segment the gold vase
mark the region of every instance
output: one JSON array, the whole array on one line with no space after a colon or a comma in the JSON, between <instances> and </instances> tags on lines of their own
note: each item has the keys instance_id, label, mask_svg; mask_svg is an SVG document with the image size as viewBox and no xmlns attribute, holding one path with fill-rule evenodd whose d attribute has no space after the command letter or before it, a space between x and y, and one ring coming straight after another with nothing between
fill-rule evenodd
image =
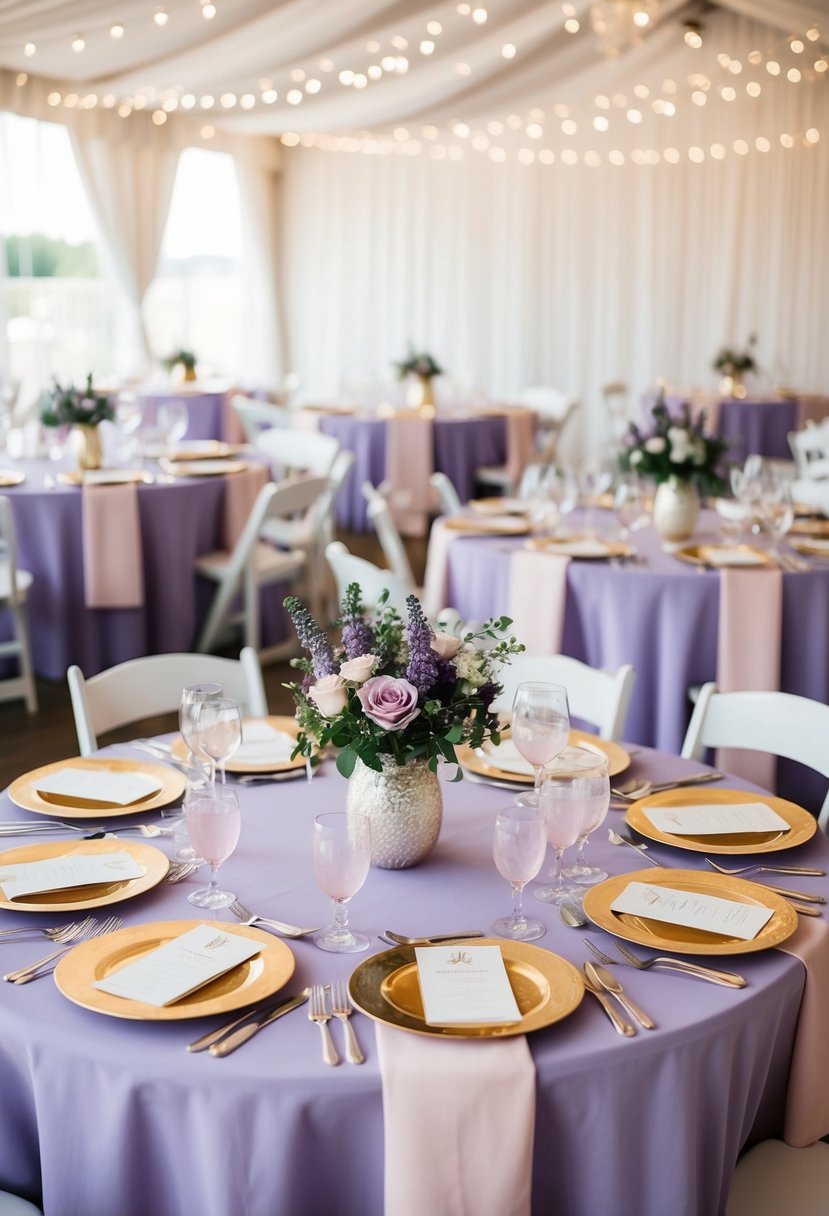
<instances>
[{"instance_id":1,"label":"gold vase","mask_svg":"<svg viewBox=\"0 0 829 1216\"><path fill-rule=\"evenodd\" d=\"M407 394L407 403L410 407L420 409L427 407L435 408L435 397L431 377L419 374L415 374L411 379Z\"/></svg>"},{"instance_id":2,"label":"gold vase","mask_svg":"<svg viewBox=\"0 0 829 1216\"><path fill-rule=\"evenodd\" d=\"M197 375L195 367L188 367L190 366L184 368L184 374L183 378L184 382L193 382L197 380Z\"/></svg>"},{"instance_id":3,"label":"gold vase","mask_svg":"<svg viewBox=\"0 0 829 1216\"><path fill-rule=\"evenodd\" d=\"M746 390L743 380L742 373L734 371L725 375L720 382L720 394L727 398L742 399L746 397Z\"/></svg>"},{"instance_id":4,"label":"gold vase","mask_svg":"<svg viewBox=\"0 0 829 1216\"><path fill-rule=\"evenodd\" d=\"M73 429L73 441L78 467L82 470L92 470L99 469L102 464L102 446L100 432L98 426L77 424Z\"/></svg>"}]
</instances>

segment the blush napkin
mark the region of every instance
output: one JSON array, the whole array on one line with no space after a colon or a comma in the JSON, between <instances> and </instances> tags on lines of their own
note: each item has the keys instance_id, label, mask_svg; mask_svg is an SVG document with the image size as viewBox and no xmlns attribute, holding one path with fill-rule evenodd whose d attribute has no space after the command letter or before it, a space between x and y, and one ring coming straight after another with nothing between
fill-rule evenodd
<instances>
[{"instance_id":1,"label":"blush napkin","mask_svg":"<svg viewBox=\"0 0 829 1216\"><path fill-rule=\"evenodd\" d=\"M826 1012L829 1007L829 925L820 918L801 918L794 935L779 947L802 961L806 969L806 980L797 1024L787 1091L784 1126L784 1140L793 1147L806 1147L829 1133L829 1058L825 1048Z\"/></svg>"},{"instance_id":2,"label":"blush napkin","mask_svg":"<svg viewBox=\"0 0 829 1216\"><path fill-rule=\"evenodd\" d=\"M432 502L429 480L434 470L433 435L433 420L415 415L398 415L388 420L386 431L386 452L385 479L391 488L389 503L400 533L410 536L424 536Z\"/></svg>"},{"instance_id":3,"label":"blush napkin","mask_svg":"<svg viewBox=\"0 0 829 1216\"><path fill-rule=\"evenodd\" d=\"M778 569L736 569L724 568L720 570L720 591L716 682L720 691L778 691L780 684L780 655L782 632L782 572ZM715 762L718 767L768 790L775 790L776 758L757 751L718 749Z\"/></svg>"},{"instance_id":4,"label":"blush napkin","mask_svg":"<svg viewBox=\"0 0 829 1216\"><path fill-rule=\"evenodd\" d=\"M379 1024L375 1026L383 1093L385 1157L385 1216L421 1216L428 1212L449 1216L530 1216L533 1144L535 1117L535 1067L524 1035L491 1042L461 1041L423 1037Z\"/></svg>"},{"instance_id":5,"label":"blush napkin","mask_svg":"<svg viewBox=\"0 0 829 1216\"><path fill-rule=\"evenodd\" d=\"M228 551L232 550L246 523L259 492L269 479L269 471L266 465L251 465L241 472L227 475L224 479L225 487L223 507L223 520L222 535L224 548Z\"/></svg>"},{"instance_id":6,"label":"blush napkin","mask_svg":"<svg viewBox=\"0 0 829 1216\"><path fill-rule=\"evenodd\" d=\"M512 630L523 642L528 654L543 655L561 653L567 593L567 573L570 560L567 556L527 550L517 550L511 557L510 572L509 616L513 619Z\"/></svg>"},{"instance_id":7,"label":"blush napkin","mask_svg":"<svg viewBox=\"0 0 829 1216\"><path fill-rule=\"evenodd\" d=\"M233 397L237 395L246 395L246 390L238 388L231 388L224 393L221 406L221 435L224 442L235 445L245 443L246 437L240 421L232 405Z\"/></svg>"},{"instance_id":8,"label":"blush napkin","mask_svg":"<svg viewBox=\"0 0 829 1216\"><path fill-rule=\"evenodd\" d=\"M525 409L511 409L506 414L506 468L508 477L513 487L519 486L525 468L535 457L534 441L535 437L536 417L533 411Z\"/></svg>"},{"instance_id":9,"label":"blush napkin","mask_svg":"<svg viewBox=\"0 0 829 1216\"><path fill-rule=\"evenodd\" d=\"M144 605L144 574L137 484L126 483L112 486L82 485L82 529L85 606L90 609L117 608L138 608Z\"/></svg>"}]
</instances>

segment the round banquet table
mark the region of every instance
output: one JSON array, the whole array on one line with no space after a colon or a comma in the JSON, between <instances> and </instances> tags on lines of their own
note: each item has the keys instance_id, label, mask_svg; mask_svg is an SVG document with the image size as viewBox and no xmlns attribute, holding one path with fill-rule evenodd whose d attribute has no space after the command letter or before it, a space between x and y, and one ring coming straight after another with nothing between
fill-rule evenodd
<instances>
[{"instance_id":1,"label":"round banquet table","mask_svg":"<svg viewBox=\"0 0 829 1216\"><path fill-rule=\"evenodd\" d=\"M319 1034L301 1011L285 1016L224 1060L185 1052L186 1045L227 1018L148 1023L103 1016L68 1002L46 978L4 991L0 1009L0 1185L41 1201L48 1216L177 1216L197 1212L202 1216L380 1216L383 1210L383 1106L372 1023L356 1012L351 1021L367 1058L364 1067L327 1067L321 1059ZM801 961L784 951L772 950L712 961L744 975L749 986L738 991L671 974L616 969L633 999L646 1007L659 1028L626 1040L616 1034L596 1002L587 996L569 1018L527 1037L538 1077L533 1179L533 1212L567 1211L568 1216L719 1216L738 1156L746 1141L780 1134L792 1044L805 975ZM351 904L351 922L372 937L371 951L384 949L376 934L387 928L412 935L488 925L509 907L509 890L492 863L491 842L495 812L512 797L507 791L465 781L444 784L444 824L435 852L421 867L405 871L373 870ZM243 822L240 844L222 869L222 881L255 911L305 925L322 923L327 903L311 876L310 841L314 813L344 807L346 785L329 760L309 786L303 779L277 785L238 786ZM163 885L117 907L127 926L194 916L185 896L201 880L198 873L179 885ZM286 991L347 977L364 956L329 955L303 939L289 943L297 964ZM539 944L581 966L586 934L606 949L612 940L599 930L571 931L561 923L556 910L527 897L549 931ZM641 748L628 773L658 779L702 767ZM602 829L588 851L613 874L641 868L634 852L610 846ZM44 952L38 942L3 944L4 970L22 966ZM798 864L829 863L829 841L819 833L795 852ZM654 854L669 864L698 867L702 856L654 845ZM829 894L829 879L786 879L786 885ZM24 913L1 911L2 928L25 923ZM21 814L2 794L0 819ZM125 744L108 754L138 757Z\"/></svg>"},{"instance_id":2,"label":"round banquet table","mask_svg":"<svg viewBox=\"0 0 829 1216\"><path fill-rule=\"evenodd\" d=\"M463 503L473 497L475 490L475 470L481 466L502 465L506 458L506 419L502 416L454 417L438 417L434 419L433 434L434 471L444 472L454 484ZM337 501L336 513L338 526L347 531L370 531L367 513L367 504L360 490L366 480L376 487L386 478L386 446L387 422L382 419L339 414L321 416L318 424L321 431L335 437L342 447L355 453L355 463Z\"/></svg>"},{"instance_id":3,"label":"round banquet table","mask_svg":"<svg viewBox=\"0 0 829 1216\"><path fill-rule=\"evenodd\" d=\"M671 412L676 413L686 401L690 405L693 418L705 409L710 423L705 429L728 441L727 461L742 465L748 456L754 454L773 459L790 461L792 457L787 438L788 434L801 428L810 411L793 398L720 398L715 395L693 394L689 397L678 394L666 395L665 402ZM657 399L652 393L645 396L644 428L649 427L651 420L651 410Z\"/></svg>"},{"instance_id":4,"label":"round banquet table","mask_svg":"<svg viewBox=\"0 0 829 1216\"><path fill-rule=\"evenodd\" d=\"M34 575L27 605L34 669L42 677L62 681L70 664L78 664L87 677L128 659L151 654L192 650L199 625L209 607L213 586L195 574L194 563L198 556L221 548L224 477L177 478L138 487L145 594L144 607L127 609L89 609L85 606L82 535L82 495L79 487L53 483L64 465L44 460L20 460L15 466L27 474L22 485L1 489L11 502L17 539L18 565ZM270 645L284 638L285 622L281 607L284 589L277 586L262 589L263 641ZM10 628L0 610L0 631Z\"/></svg>"},{"instance_id":5,"label":"round banquet table","mask_svg":"<svg viewBox=\"0 0 829 1216\"><path fill-rule=\"evenodd\" d=\"M173 386L167 385L155 388L146 386L138 389L138 396L144 408L144 422L153 423L158 405L181 401L188 407L188 427L183 438L189 440L222 440L236 443L240 437L235 428L230 430L232 416L226 406L226 398L231 386L225 382L207 382L201 384L194 382Z\"/></svg>"}]
</instances>

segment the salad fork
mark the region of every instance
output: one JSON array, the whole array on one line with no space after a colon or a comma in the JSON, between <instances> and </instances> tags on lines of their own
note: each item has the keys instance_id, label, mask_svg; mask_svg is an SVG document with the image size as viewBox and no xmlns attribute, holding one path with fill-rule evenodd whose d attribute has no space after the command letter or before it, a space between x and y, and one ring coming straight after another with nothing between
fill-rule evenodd
<instances>
[{"instance_id":1,"label":"salad fork","mask_svg":"<svg viewBox=\"0 0 829 1216\"><path fill-rule=\"evenodd\" d=\"M346 1058L349 1063L357 1065L364 1063L365 1058L359 1046L350 1019L352 1009L344 981L336 981L332 984L331 991L332 999L331 1004L333 1016L342 1022L344 1030Z\"/></svg>"},{"instance_id":2,"label":"salad fork","mask_svg":"<svg viewBox=\"0 0 829 1216\"><path fill-rule=\"evenodd\" d=\"M729 987L746 987L746 980L738 974L693 963L687 960L670 958L666 956L655 956L648 959L641 959L616 941L615 946L623 961L638 970L648 970L652 967L659 969L671 970L690 975ZM600 961L607 965L619 965L619 960L611 957L588 939L583 939L585 945Z\"/></svg>"},{"instance_id":3,"label":"salad fork","mask_svg":"<svg viewBox=\"0 0 829 1216\"><path fill-rule=\"evenodd\" d=\"M713 869L723 874L730 875L741 875L757 873L774 873L792 875L817 876L824 876L826 871L818 867L752 864L746 866L727 868L705 856L705 863Z\"/></svg>"},{"instance_id":4,"label":"salad fork","mask_svg":"<svg viewBox=\"0 0 829 1216\"><path fill-rule=\"evenodd\" d=\"M87 917L80 921L73 921L61 926L53 927L48 927L36 925L29 925L0 931L0 941L9 939L14 935L35 932L41 933L51 940L58 943L64 943L72 941L82 930L92 922L93 917Z\"/></svg>"},{"instance_id":5,"label":"salad fork","mask_svg":"<svg viewBox=\"0 0 829 1216\"><path fill-rule=\"evenodd\" d=\"M292 938L301 938L317 932L319 927L304 928L292 925L276 920L256 915L237 899L229 907L230 912L240 923L252 926L256 924L264 924L270 926L283 935Z\"/></svg>"},{"instance_id":6,"label":"salad fork","mask_svg":"<svg viewBox=\"0 0 829 1216\"><path fill-rule=\"evenodd\" d=\"M99 924L90 918L91 923L73 939L71 943L25 967L2 976L5 981L17 984L24 984L47 973L41 969L54 960L58 958L79 943L110 933L120 928L123 922L121 916L111 916Z\"/></svg>"},{"instance_id":7,"label":"salad fork","mask_svg":"<svg viewBox=\"0 0 829 1216\"><path fill-rule=\"evenodd\" d=\"M322 1038L322 1047L323 1059L328 1065L335 1066L341 1062L334 1046L327 1023L330 1019L331 1015L327 1010L325 993L322 985L314 985L311 990L310 1004L308 1014L309 1020L319 1025Z\"/></svg>"}]
</instances>

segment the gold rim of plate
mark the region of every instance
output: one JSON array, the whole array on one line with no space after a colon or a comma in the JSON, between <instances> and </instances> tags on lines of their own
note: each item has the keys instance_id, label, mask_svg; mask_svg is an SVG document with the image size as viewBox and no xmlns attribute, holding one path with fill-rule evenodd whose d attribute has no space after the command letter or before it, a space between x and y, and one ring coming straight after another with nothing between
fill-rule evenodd
<instances>
[{"instance_id":1,"label":"gold rim of plate","mask_svg":"<svg viewBox=\"0 0 829 1216\"><path fill-rule=\"evenodd\" d=\"M15 805L38 814L65 819L95 819L140 814L171 804L184 793L186 786L184 775L161 763L137 761L112 757L72 757L45 765L22 775L12 782L8 790L9 797ZM65 768L75 768L90 771L105 769L125 773L140 773L157 780L162 785L159 791L126 806L100 803L89 804L76 799L64 799L54 795L42 796L37 789L38 782Z\"/></svg>"},{"instance_id":2,"label":"gold rim of plate","mask_svg":"<svg viewBox=\"0 0 829 1216\"><path fill-rule=\"evenodd\" d=\"M241 443L233 444L216 440L206 440L201 442L195 441L190 445L182 445L170 451L164 451L163 456L171 461L189 463L209 459L222 459L248 452L250 448L248 444Z\"/></svg>"},{"instance_id":3,"label":"gold rim of plate","mask_svg":"<svg viewBox=\"0 0 829 1216\"><path fill-rule=\"evenodd\" d=\"M215 921L177 920L134 926L79 944L60 960L54 972L55 983L62 995L79 1006L109 1016L141 1021L170 1021L209 1016L230 1012L275 994L287 983L294 971L296 959L286 943L252 927ZM160 1008L141 1002L115 996L92 987L93 982L103 979L184 933L206 923L219 931L250 938L262 945L259 953L171 1005Z\"/></svg>"},{"instance_id":4,"label":"gold rim of plate","mask_svg":"<svg viewBox=\"0 0 829 1216\"><path fill-rule=\"evenodd\" d=\"M584 911L591 922L613 935L631 943L679 954L720 955L753 953L779 945L796 930L798 922L797 913L791 904L762 885L741 878L695 870L659 870L649 868L612 877L586 891L584 897ZM640 916L612 911L610 906L632 880L668 889L677 889L773 909L773 915L755 938L747 940L711 933L685 926L672 925Z\"/></svg>"},{"instance_id":5,"label":"gold rim of plate","mask_svg":"<svg viewBox=\"0 0 829 1216\"><path fill-rule=\"evenodd\" d=\"M519 536L526 535L531 528L528 519L515 516L506 515L502 517L476 517L472 516L443 518L442 523L446 529L470 534Z\"/></svg>"},{"instance_id":6,"label":"gold rim of plate","mask_svg":"<svg viewBox=\"0 0 829 1216\"><path fill-rule=\"evenodd\" d=\"M17 486L24 482L26 478L26 474L21 471L0 469L0 487L4 488Z\"/></svg>"},{"instance_id":7,"label":"gold rim of plate","mask_svg":"<svg viewBox=\"0 0 829 1216\"><path fill-rule=\"evenodd\" d=\"M295 770L306 766L305 756L299 756L294 760L288 760L255 764L239 761L232 757L225 763L226 772L245 774L261 772L272 773ZM277 730L290 734L296 739L298 727L294 718L286 716L269 716L263 719L251 718L243 718L243 736L245 723L266 722ZM173 743L171 748L173 756L186 761L189 751L180 735Z\"/></svg>"},{"instance_id":8,"label":"gold rim of plate","mask_svg":"<svg viewBox=\"0 0 829 1216\"><path fill-rule=\"evenodd\" d=\"M631 765L631 758L627 751L618 743L604 740L593 734L579 730L571 729L568 740L568 746L584 746L605 756L608 762L608 776L613 777L626 770ZM456 752L459 761L463 767L476 775L500 781L508 781L520 786L529 786L533 784L533 777L502 769L496 765L487 762L468 745L457 745Z\"/></svg>"},{"instance_id":9,"label":"gold rim of plate","mask_svg":"<svg viewBox=\"0 0 829 1216\"><path fill-rule=\"evenodd\" d=\"M794 521L789 530L789 534L803 535L808 536L829 536L829 519L823 518L818 518L814 519L799 519Z\"/></svg>"},{"instance_id":10,"label":"gold rim of plate","mask_svg":"<svg viewBox=\"0 0 829 1216\"><path fill-rule=\"evenodd\" d=\"M71 841L44 842L20 847L0 853L0 865L23 864L76 854L87 856L127 851L144 873L138 878L37 893L16 899L8 899L0 887L0 907L19 911L36 912L78 911L118 903L144 893L160 883L169 871L169 859L157 847L133 841L75 839Z\"/></svg>"},{"instance_id":11,"label":"gold rim of plate","mask_svg":"<svg viewBox=\"0 0 829 1216\"><path fill-rule=\"evenodd\" d=\"M829 558L829 535L826 538L818 537L803 539L789 538L788 542L791 548L800 554L822 558Z\"/></svg>"},{"instance_id":12,"label":"gold rim of plate","mask_svg":"<svg viewBox=\"0 0 829 1216\"><path fill-rule=\"evenodd\" d=\"M130 484L152 484L154 479L151 474L143 470L117 470L96 470L95 472L101 475L93 481L86 482L84 470L65 471L58 474L56 480L60 483L65 485L78 486L86 484L93 487L98 486L104 487L108 486Z\"/></svg>"},{"instance_id":13,"label":"gold rim of plate","mask_svg":"<svg viewBox=\"0 0 829 1216\"><path fill-rule=\"evenodd\" d=\"M365 959L354 971L349 982L349 992L354 1005L373 1020L413 1033L433 1037L474 1039L510 1037L541 1029L565 1018L577 1008L584 996L584 985L580 973L571 963L551 952L531 944L496 938L486 938L463 944L499 946L515 998L522 1016L518 1023L440 1026L427 1024L424 1017L414 946L400 946Z\"/></svg>"},{"instance_id":14,"label":"gold rim of plate","mask_svg":"<svg viewBox=\"0 0 829 1216\"><path fill-rule=\"evenodd\" d=\"M760 567L769 564L771 559L767 553L752 546L741 544L730 545L702 544L697 544L682 547L673 554L681 560L696 565L706 565L721 568L731 567L746 568ZM725 549L732 551L738 551L752 556L754 560L730 562L717 560L716 554Z\"/></svg>"},{"instance_id":15,"label":"gold rim of plate","mask_svg":"<svg viewBox=\"0 0 829 1216\"><path fill-rule=\"evenodd\" d=\"M575 560L588 560L601 561L613 558L630 556L633 551L631 546L627 543L610 539L605 539L595 542L595 538L574 535L567 537L558 538L552 537L538 537L528 539L525 543L525 548L537 551L570 556ZM601 544L603 552L567 552L571 549L586 541L590 541Z\"/></svg>"},{"instance_id":16,"label":"gold rim of plate","mask_svg":"<svg viewBox=\"0 0 829 1216\"><path fill-rule=\"evenodd\" d=\"M817 824L814 816L796 804L775 796L725 788L717 789L678 789L651 795L636 801L625 812L625 822L641 835L653 841L689 851L717 854L763 854L793 848L808 841L815 833ZM647 817L647 807L664 807L700 804L713 805L732 805L753 802L760 802L770 807L790 824L790 830L765 833L706 836L681 836L659 831Z\"/></svg>"},{"instance_id":17,"label":"gold rim of plate","mask_svg":"<svg viewBox=\"0 0 829 1216\"><path fill-rule=\"evenodd\" d=\"M202 477L219 476L235 474L245 471L249 466L246 461L216 461L214 465L209 459L190 461L177 461L162 459L160 463L166 472L174 476L191 477Z\"/></svg>"}]
</instances>

